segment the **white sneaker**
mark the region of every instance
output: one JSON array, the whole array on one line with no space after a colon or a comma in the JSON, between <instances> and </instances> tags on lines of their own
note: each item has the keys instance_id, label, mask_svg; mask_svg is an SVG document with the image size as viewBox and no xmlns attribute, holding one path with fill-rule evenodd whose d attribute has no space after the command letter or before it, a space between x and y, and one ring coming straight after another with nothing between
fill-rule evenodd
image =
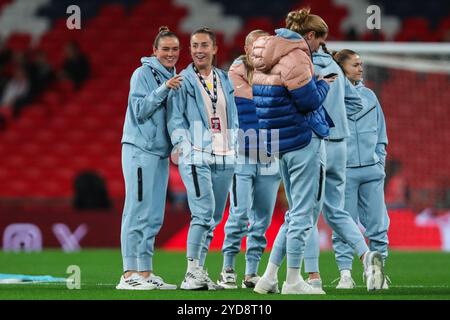
<instances>
[{"instance_id":1,"label":"white sneaker","mask_svg":"<svg viewBox=\"0 0 450 320\"><path fill-rule=\"evenodd\" d=\"M201 268L197 268L196 270L190 271L187 272L183 281L180 287L181 289L186 290L206 290L208 289L208 285L207 280L204 275Z\"/></svg>"},{"instance_id":2,"label":"white sneaker","mask_svg":"<svg viewBox=\"0 0 450 320\"><path fill-rule=\"evenodd\" d=\"M220 273L219 280L217 280L217 284L225 288L226 289L237 289L236 278L237 280L237 275L234 271L233 269L226 269L228 270L224 270Z\"/></svg>"},{"instance_id":3,"label":"white sneaker","mask_svg":"<svg viewBox=\"0 0 450 320\"><path fill-rule=\"evenodd\" d=\"M337 286L336 285L336 289L353 289L356 287L356 283L354 281L351 276L347 276L345 275L338 278L339 282ZM336 278L335 282L337 280Z\"/></svg>"},{"instance_id":4,"label":"white sneaker","mask_svg":"<svg viewBox=\"0 0 450 320\"><path fill-rule=\"evenodd\" d=\"M274 293L279 293L278 282L279 281L272 281L264 277L261 277L257 282L255 286L253 291L257 293L263 294Z\"/></svg>"},{"instance_id":5,"label":"white sneaker","mask_svg":"<svg viewBox=\"0 0 450 320\"><path fill-rule=\"evenodd\" d=\"M283 283L281 294L324 294L326 293L322 290L317 290L312 287L306 282L304 280L300 280L300 281L294 284L289 284L286 282Z\"/></svg>"},{"instance_id":6,"label":"white sneaker","mask_svg":"<svg viewBox=\"0 0 450 320\"><path fill-rule=\"evenodd\" d=\"M365 255L363 261L364 268L363 279L366 283L367 289L369 291L382 289L383 285L385 281L384 272L383 262L382 257L380 253L376 251L368 251Z\"/></svg>"},{"instance_id":7,"label":"white sneaker","mask_svg":"<svg viewBox=\"0 0 450 320\"><path fill-rule=\"evenodd\" d=\"M116 289L121 290L151 290L156 289L156 285L151 283L149 283L142 278L138 273L133 273L132 275L125 279L123 275L122 275L119 283L116 287Z\"/></svg>"},{"instance_id":8,"label":"white sneaker","mask_svg":"<svg viewBox=\"0 0 450 320\"><path fill-rule=\"evenodd\" d=\"M151 275L143 280L147 281L149 283L156 285L156 289L163 290L176 290L177 288L177 286L173 284L169 284L164 282L162 278L153 274L151 274Z\"/></svg>"},{"instance_id":9,"label":"white sneaker","mask_svg":"<svg viewBox=\"0 0 450 320\"><path fill-rule=\"evenodd\" d=\"M210 278L208 273L207 270L200 267L200 272L202 272L205 279L206 279L207 285L207 290L212 291L219 290L223 290L226 289L222 286L213 282L211 278Z\"/></svg>"},{"instance_id":10,"label":"white sneaker","mask_svg":"<svg viewBox=\"0 0 450 320\"><path fill-rule=\"evenodd\" d=\"M255 288L257 282L258 282L260 278L261 277L256 274L252 274L252 277L251 277L247 279L246 280L244 275L244 280L242 282L242 288Z\"/></svg>"},{"instance_id":11,"label":"white sneaker","mask_svg":"<svg viewBox=\"0 0 450 320\"><path fill-rule=\"evenodd\" d=\"M325 294L325 292L322 287L322 283L321 279L308 279L307 282L314 290L318 292L318 294Z\"/></svg>"}]
</instances>

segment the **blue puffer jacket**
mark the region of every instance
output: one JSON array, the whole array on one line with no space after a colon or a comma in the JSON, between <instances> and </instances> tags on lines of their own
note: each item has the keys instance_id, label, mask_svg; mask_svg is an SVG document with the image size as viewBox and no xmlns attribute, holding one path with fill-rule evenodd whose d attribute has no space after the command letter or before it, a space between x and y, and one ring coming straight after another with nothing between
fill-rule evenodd
<instances>
[{"instance_id":1,"label":"blue puffer jacket","mask_svg":"<svg viewBox=\"0 0 450 320\"><path fill-rule=\"evenodd\" d=\"M252 62L256 70L253 81L253 93L260 129L266 129L271 132L266 142L269 153L284 153L303 148L310 143L313 130L320 139L329 136L329 129L333 122L322 105L328 93L329 85L323 80L318 81L315 77L308 44L299 34L287 29L276 29L276 36L259 37L254 43L251 55ZM277 131L279 135L277 140L274 135Z\"/></svg>"}]
</instances>

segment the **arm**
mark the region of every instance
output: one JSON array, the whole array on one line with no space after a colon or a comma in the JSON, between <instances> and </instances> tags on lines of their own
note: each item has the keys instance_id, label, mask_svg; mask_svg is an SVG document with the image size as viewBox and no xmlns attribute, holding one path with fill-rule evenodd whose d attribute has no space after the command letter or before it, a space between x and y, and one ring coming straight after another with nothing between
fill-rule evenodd
<instances>
[{"instance_id":1,"label":"arm","mask_svg":"<svg viewBox=\"0 0 450 320\"><path fill-rule=\"evenodd\" d=\"M385 118L380 104L378 100L376 101L377 115L377 126L378 139L375 152L377 152L376 153L380 159L380 161L383 165L384 166L385 164L387 152L386 151L386 147L388 143L386 128Z\"/></svg>"},{"instance_id":2,"label":"arm","mask_svg":"<svg viewBox=\"0 0 450 320\"><path fill-rule=\"evenodd\" d=\"M309 64L304 63L302 64L298 64L291 68L285 78L284 84L289 91L298 111L304 113L313 111L319 108L325 100L330 86L323 80L317 81L315 77L311 73Z\"/></svg>"},{"instance_id":3,"label":"arm","mask_svg":"<svg viewBox=\"0 0 450 320\"><path fill-rule=\"evenodd\" d=\"M169 135L175 148L179 144L186 141L190 143L188 135L189 126L188 122L185 117L186 101L186 97L187 93L186 89L183 84L178 90L172 90L169 95L167 101L167 127Z\"/></svg>"},{"instance_id":4,"label":"arm","mask_svg":"<svg viewBox=\"0 0 450 320\"><path fill-rule=\"evenodd\" d=\"M144 73L144 69L138 69L131 79L130 97L132 109L139 123L145 122L158 108L162 106L164 101L167 97L170 90L164 82L160 87L153 89L149 84L149 82Z\"/></svg>"}]
</instances>

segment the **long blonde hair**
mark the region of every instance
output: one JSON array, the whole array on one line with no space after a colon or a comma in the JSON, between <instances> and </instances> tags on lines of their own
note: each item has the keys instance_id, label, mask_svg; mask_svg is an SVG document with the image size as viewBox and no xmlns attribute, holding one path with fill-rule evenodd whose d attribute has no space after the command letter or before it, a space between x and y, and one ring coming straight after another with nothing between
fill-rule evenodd
<instances>
[{"instance_id":1,"label":"long blonde hair","mask_svg":"<svg viewBox=\"0 0 450 320\"><path fill-rule=\"evenodd\" d=\"M307 34L308 32L313 31L315 32L315 38L322 37L328 34L329 30L328 26L325 22L320 16L316 15L310 13L310 8L303 8L303 9L291 11L288 14L285 21L286 23L286 28L298 33L303 36Z\"/></svg>"},{"instance_id":2,"label":"long blonde hair","mask_svg":"<svg viewBox=\"0 0 450 320\"><path fill-rule=\"evenodd\" d=\"M250 62L249 56L246 52L246 54L241 56L240 58L243 62L246 68L247 72L247 79L249 84L252 85L253 80L254 68L252 64ZM265 31L260 29L257 29L252 31L246 36L245 41L245 46L247 46L253 43L258 37L263 36L269 35L269 33Z\"/></svg>"}]
</instances>

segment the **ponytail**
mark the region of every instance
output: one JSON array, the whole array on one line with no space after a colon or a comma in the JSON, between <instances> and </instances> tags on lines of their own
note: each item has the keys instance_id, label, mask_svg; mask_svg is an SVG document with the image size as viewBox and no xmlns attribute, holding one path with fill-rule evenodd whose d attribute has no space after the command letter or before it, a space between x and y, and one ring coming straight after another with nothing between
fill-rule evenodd
<instances>
[{"instance_id":1,"label":"ponytail","mask_svg":"<svg viewBox=\"0 0 450 320\"><path fill-rule=\"evenodd\" d=\"M159 29L158 33L154 40L153 45L154 48L158 48L161 38L168 37L173 37L178 39L178 37L174 32L170 31L168 27L166 26L160 26Z\"/></svg>"}]
</instances>

